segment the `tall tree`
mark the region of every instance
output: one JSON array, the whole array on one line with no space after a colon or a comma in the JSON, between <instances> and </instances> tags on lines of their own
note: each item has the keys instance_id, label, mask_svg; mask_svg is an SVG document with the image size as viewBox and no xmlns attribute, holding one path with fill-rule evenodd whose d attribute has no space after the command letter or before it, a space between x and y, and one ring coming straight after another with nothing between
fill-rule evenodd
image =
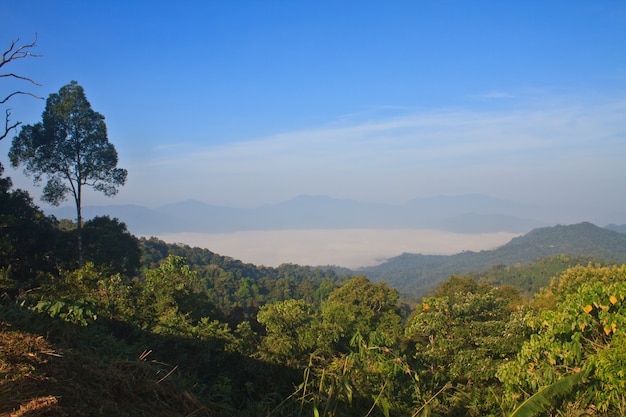
<instances>
[{"instance_id":1,"label":"tall tree","mask_svg":"<svg viewBox=\"0 0 626 417\"><path fill-rule=\"evenodd\" d=\"M118 157L116 149L108 140L104 116L92 109L83 89L75 80L47 98L46 107L42 116L43 121L34 125L25 125L14 139L9 154L11 162L14 167L24 164L25 175L33 175L35 184L39 183L43 176L48 178L43 191L42 200L54 205L58 205L67 199L68 194L74 198L77 214L79 261L82 265L82 207L83 187L87 186L112 197L126 181L127 171L117 167Z\"/></svg>"},{"instance_id":2,"label":"tall tree","mask_svg":"<svg viewBox=\"0 0 626 417\"><path fill-rule=\"evenodd\" d=\"M19 39L12 41L10 45L2 54L0 62L0 69L2 69L8 64L17 60L29 57L34 57L38 56L30 51L36 46L37 36L35 35L33 42L27 44L19 45ZM5 111L5 124L3 129L0 129L0 140L4 139L11 131L19 126L22 122L11 122L11 111L7 108ZM18 95L26 95L41 99L43 98L26 91L17 90L7 94L0 100L0 105L5 105L14 97ZM39 86L37 82L28 77L10 72L0 73L0 78L14 79L27 82Z\"/></svg>"}]
</instances>

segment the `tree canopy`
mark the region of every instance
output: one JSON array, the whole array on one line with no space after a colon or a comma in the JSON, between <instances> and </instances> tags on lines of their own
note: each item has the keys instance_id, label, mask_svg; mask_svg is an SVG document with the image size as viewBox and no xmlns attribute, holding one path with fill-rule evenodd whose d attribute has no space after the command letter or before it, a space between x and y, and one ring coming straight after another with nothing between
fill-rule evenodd
<instances>
[{"instance_id":1,"label":"tree canopy","mask_svg":"<svg viewBox=\"0 0 626 417\"><path fill-rule=\"evenodd\" d=\"M71 194L76 205L78 230L79 256L82 252L81 236L83 187L87 186L112 197L126 181L128 171L117 167L118 157L115 147L109 141L103 115L93 110L82 88L75 80L47 98L46 107L42 116L43 121L33 125L25 125L13 140L9 155L12 165L17 167L23 164L25 174L33 176L36 184L46 177L47 181L43 191L42 200L57 206Z\"/></svg>"}]
</instances>

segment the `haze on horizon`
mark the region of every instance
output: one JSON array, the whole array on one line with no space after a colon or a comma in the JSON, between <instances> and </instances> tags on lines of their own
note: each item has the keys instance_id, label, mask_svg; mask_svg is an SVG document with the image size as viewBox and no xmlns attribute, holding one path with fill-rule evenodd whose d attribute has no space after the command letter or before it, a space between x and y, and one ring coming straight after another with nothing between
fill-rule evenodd
<instances>
[{"instance_id":1,"label":"haze on horizon","mask_svg":"<svg viewBox=\"0 0 626 417\"><path fill-rule=\"evenodd\" d=\"M135 204L153 207L190 198L217 205L250 207L283 201L304 193L373 202L400 203L419 196L478 194L547 207L570 221L590 220L591 215L626 221L626 117L626 55L622 46L626 35L626 3L618 1L440 2L360 2L302 1L187 2L174 4L166 1L59 2L6 0L0 8L6 17L2 30L3 46L16 38L29 42L37 32L39 57L20 62L11 69L43 84L33 92L46 97L74 79L83 86L93 108L105 116L110 139L119 152L120 166L129 170L128 182L114 199L87 193L83 205ZM39 121L46 102L24 97L11 104L13 118L30 125ZM10 137L0 142L0 161L16 186L27 189L41 207L40 190L7 162ZM12 85L3 81L2 89L11 91Z\"/></svg>"},{"instance_id":2,"label":"haze on horizon","mask_svg":"<svg viewBox=\"0 0 626 417\"><path fill-rule=\"evenodd\" d=\"M465 251L492 250L507 243L518 235L506 232L474 234L463 234L432 230L415 230L411 229L397 230L354 229L350 230L300 230L246 231L223 234L189 233L178 233L159 235L160 239L172 244L180 243L194 247L209 248L212 252L230 256L243 262L273 267L288 263L313 266L339 266L354 269L381 264L390 258L406 253L430 255L451 255Z\"/></svg>"}]
</instances>

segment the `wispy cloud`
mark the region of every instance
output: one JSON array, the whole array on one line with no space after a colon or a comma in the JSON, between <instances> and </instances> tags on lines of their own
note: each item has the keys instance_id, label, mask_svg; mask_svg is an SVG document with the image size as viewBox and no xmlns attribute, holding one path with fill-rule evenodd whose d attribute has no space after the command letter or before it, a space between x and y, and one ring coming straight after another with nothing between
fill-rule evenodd
<instances>
[{"instance_id":1,"label":"wispy cloud","mask_svg":"<svg viewBox=\"0 0 626 417\"><path fill-rule=\"evenodd\" d=\"M142 177L137 179L137 186L153 180L162 186L171 199L193 197L209 201L260 203L279 200L303 193L329 194L335 196L371 200L393 199L397 201L424 194L470 192L527 196L533 194L547 198L560 198L555 186L570 194L576 187L567 183L569 178L584 178L587 185L607 181L617 187L626 174L611 168L626 155L626 99L619 98L605 101L562 100L514 109L469 110L459 109L444 109L437 111L416 111L360 121L344 121L327 126L277 134L252 140L190 150L187 146L173 146L147 161L136 161L141 167Z\"/></svg>"}]
</instances>

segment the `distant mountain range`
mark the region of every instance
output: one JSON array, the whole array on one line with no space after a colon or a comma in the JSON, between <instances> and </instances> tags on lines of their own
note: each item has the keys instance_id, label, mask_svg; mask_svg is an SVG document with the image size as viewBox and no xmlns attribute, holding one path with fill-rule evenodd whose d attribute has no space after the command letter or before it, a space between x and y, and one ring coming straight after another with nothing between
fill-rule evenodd
<instances>
[{"instance_id":1,"label":"distant mountain range","mask_svg":"<svg viewBox=\"0 0 626 417\"><path fill-rule=\"evenodd\" d=\"M369 203L318 196L303 195L284 202L252 208L236 208L210 205L196 200L188 200L152 209L137 205L86 206L83 210L84 219L105 215L119 219L126 223L131 233L141 236L156 236L160 234L186 232L209 233L226 233L240 231L270 230L353 229L429 229L469 234L482 233L509 232L523 235L494 250L475 252L467 251L452 255L427 255L406 253L390 259L379 265L352 270L334 266L338 271L366 275L373 281L384 281L401 292L413 295L424 295L454 274L484 271L496 265L510 266L529 263L537 259L564 254L584 258L626 263L626 225L611 224L603 228L587 222L566 226L558 225L554 226L533 218L532 213L539 213L538 208L476 194L457 196L441 196L429 198L417 198L400 205ZM63 207L47 211L60 219L73 219L76 213L72 207Z\"/></svg>"},{"instance_id":2,"label":"distant mountain range","mask_svg":"<svg viewBox=\"0 0 626 417\"><path fill-rule=\"evenodd\" d=\"M166 205L155 209L134 205L87 206L83 208L83 218L88 219L98 215L108 215L125 222L133 234L145 236L184 232L213 233L224 233L254 230L363 229L431 229L461 233L486 233L501 232L524 233L547 224L528 215L533 212L533 207L482 195L470 194L459 196L443 196L414 199L399 205L369 203L318 196L303 195L277 204L265 205L254 208L236 208L211 205L195 200L189 200ZM75 217L74 207L62 207L47 211L57 217L71 219Z\"/></svg>"},{"instance_id":3,"label":"distant mountain range","mask_svg":"<svg viewBox=\"0 0 626 417\"><path fill-rule=\"evenodd\" d=\"M615 231L622 233L626 233L626 224L624 225L620 225L610 224L606 226L607 229Z\"/></svg>"},{"instance_id":4,"label":"distant mountain range","mask_svg":"<svg viewBox=\"0 0 626 417\"><path fill-rule=\"evenodd\" d=\"M512 266L516 264L525 264L537 259L564 254L572 256L621 263L626 263L626 233L599 227L587 222L566 226L560 225L535 229L524 235L513 239L508 243L494 250L475 252L468 251L453 255L426 255L406 253L388 260L381 265L359 269L351 272L355 274L364 274L373 281L383 281L404 293L415 295L423 295L454 274L461 274L486 270L496 265ZM613 229L626 231L626 227L613 225Z\"/></svg>"}]
</instances>

